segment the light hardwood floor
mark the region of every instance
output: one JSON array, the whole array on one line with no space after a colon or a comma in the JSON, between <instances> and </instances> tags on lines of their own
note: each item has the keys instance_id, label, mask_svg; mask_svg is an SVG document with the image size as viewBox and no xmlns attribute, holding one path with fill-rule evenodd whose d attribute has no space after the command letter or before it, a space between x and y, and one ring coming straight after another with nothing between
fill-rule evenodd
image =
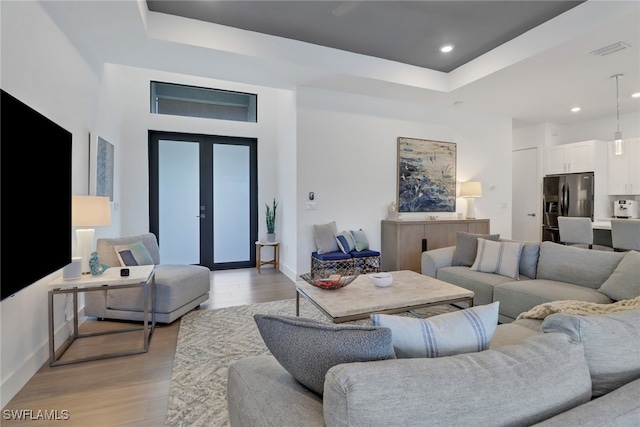
<instances>
[{"instance_id":1,"label":"light hardwood floor","mask_svg":"<svg viewBox=\"0 0 640 427\"><path fill-rule=\"evenodd\" d=\"M171 375L180 321L167 325L158 324L152 337L148 353L74 364L50 367L47 361L23 388L3 409L0 426L43 426L53 425L74 426L164 426L168 401ZM263 268L260 275L256 269L242 269L211 272L211 287L209 300L202 304L200 310L295 298L295 285L287 277L271 268ZM77 341L66 353L111 349L123 345L134 345L141 342L141 332L86 338ZM120 322L89 320L83 324L83 331L99 328L118 326ZM19 421L10 419L12 411L28 411L26 420ZM54 422L37 419L39 415L69 419Z\"/></svg>"}]
</instances>

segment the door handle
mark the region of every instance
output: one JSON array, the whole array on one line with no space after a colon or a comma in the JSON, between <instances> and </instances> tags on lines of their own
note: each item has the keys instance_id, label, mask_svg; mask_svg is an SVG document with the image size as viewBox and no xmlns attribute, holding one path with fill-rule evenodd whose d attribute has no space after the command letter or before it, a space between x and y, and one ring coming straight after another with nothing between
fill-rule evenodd
<instances>
[{"instance_id":1,"label":"door handle","mask_svg":"<svg viewBox=\"0 0 640 427\"><path fill-rule=\"evenodd\" d=\"M534 213L528 213L527 216L531 216L534 217L537 215Z\"/></svg>"},{"instance_id":2,"label":"door handle","mask_svg":"<svg viewBox=\"0 0 640 427\"><path fill-rule=\"evenodd\" d=\"M195 216L198 218L205 218L205 214L202 214L200 215Z\"/></svg>"}]
</instances>

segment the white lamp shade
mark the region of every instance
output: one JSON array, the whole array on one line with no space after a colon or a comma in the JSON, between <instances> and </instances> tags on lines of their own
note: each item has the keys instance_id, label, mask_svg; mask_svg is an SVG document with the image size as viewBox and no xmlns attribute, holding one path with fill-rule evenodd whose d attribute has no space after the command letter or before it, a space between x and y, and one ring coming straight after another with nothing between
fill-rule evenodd
<instances>
[{"instance_id":1,"label":"white lamp shade","mask_svg":"<svg viewBox=\"0 0 640 427\"><path fill-rule=\"evenodd\" d=\"M482 197L482 190L480 182L469 181L461 183L460 188L460 197L470 197L468 198Z\"/></svg>"},{"instance_id":2,"label":"white lamp shade","mask_svg":"<svg viewBox=\"0 0 640 427\"><path fill-rule=\"evenodd\" d=\"M111 216L110 201L109 197L95 196L84 196L72 195L72 226L86 227L107 226L111 224Z\"/></svg>"},{"instance_id":3,"label":"white lamp shade","mask_svg":"<svg viewBox=\"0 0 640 427\"><path fill-rule=\"evenodd\" d=\"M95 196L82 196L72 195L72 225L78 227L84 227L80 229L76 229L77 247L77 256L82 258L81 265L82 274L88 274L90 271L89 259L93 251L94 229L85 227L107 226L111 224L111 214L110 201L109 197Z\"/></svg>"}]
</instances>

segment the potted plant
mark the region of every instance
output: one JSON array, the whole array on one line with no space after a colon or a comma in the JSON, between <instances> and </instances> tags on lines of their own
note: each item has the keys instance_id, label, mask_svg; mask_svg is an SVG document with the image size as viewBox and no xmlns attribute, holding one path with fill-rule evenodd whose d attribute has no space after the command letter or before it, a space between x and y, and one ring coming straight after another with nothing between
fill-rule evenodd
<instances>
[{"instance_id":1,"label":"potted plant","mask_svg":"<svg viewBox=\"0 0 640 427\"><path fill-rule=\"evenodd\" d=\"M267 204L265 204L266 208L266 215L267 237L267 242L275 242L275 229L276 211L278 204L274 197L273 203L271 207Z\"/></svg>"}]
</instances>

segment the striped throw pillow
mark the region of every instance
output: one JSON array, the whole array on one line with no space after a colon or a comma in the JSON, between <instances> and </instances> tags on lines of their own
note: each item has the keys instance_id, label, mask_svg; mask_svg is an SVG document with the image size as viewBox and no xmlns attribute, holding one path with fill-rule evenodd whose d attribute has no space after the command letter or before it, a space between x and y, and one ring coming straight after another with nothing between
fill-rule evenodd
<instances>
[{"instance_id":1,"label":"striped throw pillow","mask_svg":"<svg viewBox=\"0 0 640 427\"><path fill-rule=\"evenodd\" d=\"M497 327L498 319L499 301L491 304L483 305L422 319L395 315L375 314L370 315L373 326L389 327L392 332L392 341L397 358L431 358L483 351L488 348Z\"/></svg>"},{"instance_id":2,"label":"striped throw pillow","mask_svg":"<svg viewBox=\"0 0 640 427\"><path fill-rule=\"evenodd\" d=\"M344 231L336 235L336 239L338 246L342 252L347 254L356 249L356 245L354 240L351 234L347 231Z\"/></svg>"},{"instance_id":3,"label":"striped throw pillow","mask_svg":"<svg viewBox=\"0 0 640 427\"><path fill-rule=\"evenodd\" d=\"M519 280L519 269L520 259L524 245L524 243L512 242L499 242L478 238L478 247L475 261L470 268L471 270L489 273L494 273Z\"/></svg>"}]
</instances>

